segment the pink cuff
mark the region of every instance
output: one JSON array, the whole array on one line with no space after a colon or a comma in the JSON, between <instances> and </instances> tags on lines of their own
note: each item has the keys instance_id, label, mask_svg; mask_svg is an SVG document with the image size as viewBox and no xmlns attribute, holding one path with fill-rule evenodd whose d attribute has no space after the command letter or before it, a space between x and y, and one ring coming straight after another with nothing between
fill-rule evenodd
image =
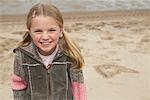
<instances>
[{"instance_id":1,"label":"pink cuff","mask_svg":"<svg viewBox=\"0 0 150 100\"><path fill-rule=\"evenodd\" d=\"M86 93L86 88L84 84L76 82L73 82L72 84L73 88L73 92L74 100L87 100Z\"/></svg>"},{"instance_id":2,"label":"pink cuff","mask_svg":"<svg viewBox=\"0 0 150 100\"><path fill-rule=\"evenodd\" d=\"M20 77L14 74L11 76L11 85L13 90L22 90L26 88L27 88L27 84L25 80L24 80Z\"/></svg>"}]
</instances>

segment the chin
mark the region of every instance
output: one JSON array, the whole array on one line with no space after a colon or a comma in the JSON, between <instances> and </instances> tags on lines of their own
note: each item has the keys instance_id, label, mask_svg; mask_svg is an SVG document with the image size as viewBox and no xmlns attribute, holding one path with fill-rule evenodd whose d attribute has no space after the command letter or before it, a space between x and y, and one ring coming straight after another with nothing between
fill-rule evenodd
<instances>
[{"instance_id":1,"label":"chin","mask_svg":"<svg viewBox=\"0 0 150 100\"><path fill-rule=\"evenodd\" d=\"M45 52L49 52L53 49L41 49L41 51Z\"/></svg>"},{"instance_id":2,"label":"chin","mask_svg":"<svg viewBox=\"0 0 150 100\"><path fill-rule=\"evenodd\" d=\"M52 52L50 51L54 48L42 48L39 50L43 53L41 54L48 54Z\"/></svg>"}]
</instances>

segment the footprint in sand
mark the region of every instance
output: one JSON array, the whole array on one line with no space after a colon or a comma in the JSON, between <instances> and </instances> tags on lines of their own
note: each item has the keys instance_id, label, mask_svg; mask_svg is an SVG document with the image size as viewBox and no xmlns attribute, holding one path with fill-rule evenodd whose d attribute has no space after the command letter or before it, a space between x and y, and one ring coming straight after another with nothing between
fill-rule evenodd
<instances>
[{"instance_id":1,"label":"footprint in sand","mask_svg":"<svg viewBox=\"0 0 150 100\"><path fill-rule=\"evenodd\" d=\"M104 64L102 65L98 65L94 66L95 69L97 73L98 73L104 77L105 78L111 78L118 74L122 73L120 72L133 73L137 73L135 74L140 73L138 71L133 69L127 68L123 66L112 64Z\"/></svg>"},{"instance_id":2,"label":"footprint in sand","mask_svg":"<svg viewBox=\"0 0 150 100\"><path fill-rule=\"evenodd\" d=\"M86 24L84 25L85 29L92 31L102 31L100 25L101 27L101 24L97 24L93 23L94 24Z\"/></svg>"},{"instance_id":3,"label":"footprint in sand","mask_svg":"<svg viewBox=\"0 0 150 100\"><path fill-rule=\"evenodd\" d=\"M65 28L70 30L68 31L72 31L71 30L76 32L79 31L83 30L83 28L84 24L82 23L75 23L70 26L65 26L69 28Z\"/></svg>"},{"instance_id":4,"label":"footprint in sand","mask_svg":"<svg viewBox=\"0 0 150 100\"><path fill-rule=\"evenodd\" d=\"M83 23L78 22L80 23L75 23L76 26L83 26L85 24Z\"/></svg>"},{"instance_id":5,"label":"footprint in sand","mask_svg":"<svg viewBox=\"0 0 150 100\"><path fill-rule=\"evenodd\" d=\"M114 47L126 47L129 43L133 43L131 42L128 43L127 41L126 41L119 39L121 40L116 40L111 42L111 45Z\"/></svg>"},{"instance_id":6,"label":"footprint in sand","mask_svg":"<svg viewBox=\"0 0 150 100\"><path fill-rule=\"evenodd\" d=\"M114 34L108 31L105 32L104 30L103 34L101 34L100 38L103 40L113 40L114 39L113 35Z\"/></svg>"},{"instance_id":7,"label":"footprint in sand","mask_svg":"<svg viewBox=\"0 0 150 100\"><path fill-rule=\"evenodd\" d=\"M144 28L139 28L135 27L137 28L132 28L129 30L133 31L134 34L141 34L141 32L143 32L147 29L143 27Z\"/></svg>"},{"instance_id":8,"label":"footprint in sand","mask_svg":"<svg viewBox=\"0 0 150 100\"><path fill-rule=\"evenodd\" d=\"M149 34L145 34L147 35L143 36L140 42L142 43L146 43L150 42L150 35Z\"/></svg>"},{"instance_id":9,"label":"footprint in sand","mask_svg":"<svg viewBox=\"0 0 150 100\"><path fill-rule=\"evenodd\" d=\"M1 52L6 52L13 48L17 43L18 41L13 39L1 38L0 47L0 52L3 53Z\"/></svg>"},{"instance_id":10,"label":"footprint in sand","mask_svg":"<svg viewBox=\"0 0 150 100\"><path fill-rule=\"evenodd\" d=\"M65 31L69 33L73 32L72 31L70 27L69 26L65 26Z\"/></svg>"},{"instance_id":11,"label":"footprint in sand","mask_svg":"<svg viewBox=\"0 0 150 100\"><path fill-rule=\"evenodd\" d=\"M135 49L132 51L130 52L143 53L150 53L150 35L148 34L146 34L146 36L145 34L137 44Z\"/></svg>"},{"instance_id":12,"label":"footprint in sand","mask_svg":"<svg viewBox=\"0 0 150 100\"><path fill-rule=\"evenodd\" d=\"M101 22L99 23L94 26L99 27L100 27L100 28L105 26L107 24L105 22Z\"/></svg>"}]
</instances>

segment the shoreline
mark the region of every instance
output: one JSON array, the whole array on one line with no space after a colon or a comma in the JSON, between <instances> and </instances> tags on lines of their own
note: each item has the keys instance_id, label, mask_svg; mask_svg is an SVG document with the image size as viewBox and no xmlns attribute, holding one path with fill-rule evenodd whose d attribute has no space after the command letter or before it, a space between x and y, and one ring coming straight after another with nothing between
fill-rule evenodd
<instances>
[{"instance_id":1,"label":"shoreline","mask_svg":"<svg viewBox=\"0 0 150 100\"><path fill-rule=\"evenodd\" d=\"M65 21L67 22L70 21L68 22L72 21L70 22L75 21L90 21L105 20L110 20L124 18L128 17L128 18L132 17L131 18L135 16L138 17L149 17L150 15L150 9L145 9L141 10L126 10L110 11L102 11L86 12L64 12L62 13L64 20ZM0 15L0 23L3 24L6 22L10 22L13 23L11 22L18 23L24 23L26 18L26 15Z\"/></svg>"}]
</instances>

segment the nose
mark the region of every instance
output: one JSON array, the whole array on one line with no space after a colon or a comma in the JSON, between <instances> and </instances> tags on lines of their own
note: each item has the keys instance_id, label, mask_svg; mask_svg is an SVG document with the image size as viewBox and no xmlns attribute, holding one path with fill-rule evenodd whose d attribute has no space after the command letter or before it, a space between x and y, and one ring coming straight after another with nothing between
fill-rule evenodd
<instances>
[{"instance_id":1,"label":"nose","mask_svg":"<svg viewBox=\"0 0 150 100\"><path fill-rule=\"evenodd\" d=\"M46 41L44 40L49 40L50 38L49 34L46 33L48 32L43 32L42 37L41 36L42 40Z\"/></svg>"}]
</instances>

